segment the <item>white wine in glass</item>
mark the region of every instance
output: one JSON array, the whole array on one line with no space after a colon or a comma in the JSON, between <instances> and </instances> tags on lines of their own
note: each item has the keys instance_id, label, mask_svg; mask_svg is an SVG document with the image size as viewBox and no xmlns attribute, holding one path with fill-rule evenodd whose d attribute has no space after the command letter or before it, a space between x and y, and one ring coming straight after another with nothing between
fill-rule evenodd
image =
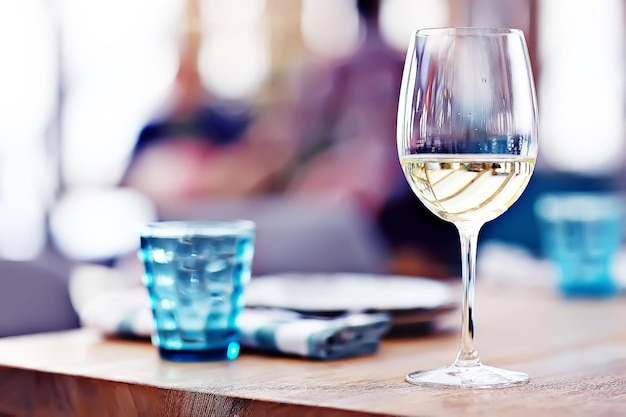
<instances>
[{"instance_id":1,"label":"white wine in glass","mask_svg":"<svg viewBox=\"0 0 626 417\"><path fill-rule=\"evenodd\" d=\"M536 94L526 42L522 31L505 28L467 28L420 29L414 33L407 52L398 109L397 148L404 174L412 190L422 203L437 216L454 224L460 234L463 289L461 342L456 360L450 365L430 370L412 372L406 376L407 381L419 385L466 388L488 388L512 386L529 382L528 374L483 365L474 346L474 301L476 266L476 250L479 232L483 224L500 216L520 197L529 182L535 166L538 132Z\"/></svg>"}]
</instances>

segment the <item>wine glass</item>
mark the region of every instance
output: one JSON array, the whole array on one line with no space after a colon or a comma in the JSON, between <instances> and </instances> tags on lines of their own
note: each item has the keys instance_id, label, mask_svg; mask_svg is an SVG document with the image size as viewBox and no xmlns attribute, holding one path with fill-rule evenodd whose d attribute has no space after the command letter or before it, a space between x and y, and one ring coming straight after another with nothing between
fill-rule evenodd
<instances>
[{"instance_id":1,"label":"wine glass","mask_svg":"<svg viewBox=\"0 0 626 417\"><path fill-rule=\"evenodd\" d=\"M522 31L508 28L467 28L422 28L414 33L407 52L399 100L397 132L397 147L404 174L412 190L423 204L437 216L454 224L460 235L463 290L461 340L458 354L453 364L437 369L410 373L405 377L408 382L419 385L467 388L490 388L525 384L529 378L526 374L482 365L474 345L474 303L477 243L479 231L484 223L500 216L519 198L531 178L536 160L538 131L536 95L526 42Z\"/></svg>"}]
</instances>

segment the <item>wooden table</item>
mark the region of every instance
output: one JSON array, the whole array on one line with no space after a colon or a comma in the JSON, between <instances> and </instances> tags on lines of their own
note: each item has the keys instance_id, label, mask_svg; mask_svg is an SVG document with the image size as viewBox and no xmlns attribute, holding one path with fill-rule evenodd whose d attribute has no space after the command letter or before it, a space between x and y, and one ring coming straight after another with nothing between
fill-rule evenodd
<instances>
[{"instance_id":1,"label":"wooden table","mask_svg":"<svg viewBox=\"0 0 626 417\"><path fill-rule=\"evenodd\" d=\"M377 354L352 359L328 362L266 356L247 352L234 362L178 364L160 360L155 349L148 342L105 339L88 330L17 337L0 340L0 416L263 416L549 416L556 417L626 415L626 300L622 297L601 301L567 301L544 290L482 288L477 291L477 344L483 363L529 372L532 382L522 387L482 390L441 390L416 387L403 381L404 374L410 371L444 365L452 361L456 353L458 332L408 339L385 340Z\"/></svg>"}]
</instances>

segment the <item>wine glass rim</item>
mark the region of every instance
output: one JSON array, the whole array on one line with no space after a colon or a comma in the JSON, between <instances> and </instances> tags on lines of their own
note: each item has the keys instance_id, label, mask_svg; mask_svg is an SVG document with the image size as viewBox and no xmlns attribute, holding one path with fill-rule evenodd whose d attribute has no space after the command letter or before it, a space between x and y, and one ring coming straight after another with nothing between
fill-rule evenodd
<instances>
[{"instance_id":1,"label":"wine glass rim","mask_svg":"<svg viewBox=\"0 0 626 417\"><path fill-rule=\"evenodd\" d=\"M439 36L450 37L471 37L475 36L488 37L497 37L514 35L516 36L523 35L523 31L515 28L501 27L480 27L464 26L454 27L438 27L420 28L415 31L415 35L419 37Z\"/></svg>"}]
</instances>

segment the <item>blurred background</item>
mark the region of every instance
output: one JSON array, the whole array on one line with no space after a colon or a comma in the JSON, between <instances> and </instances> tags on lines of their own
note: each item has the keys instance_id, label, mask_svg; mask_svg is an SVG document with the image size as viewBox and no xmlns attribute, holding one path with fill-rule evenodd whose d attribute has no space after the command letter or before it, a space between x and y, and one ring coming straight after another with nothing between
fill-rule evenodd
<instances>
[{"instance_id":1,"label":"blurred background","mask_svg":"<svg viewBox=\"0 0 626 417\"><path fill-rule=\"evenodd\" d=\"M626 0L373 0L24 0L0 2L0 215L0 257L7 265L28 264L39 268L30 275L40 277L42 269L52 273L62 293L74 265L85 263L112 265L135 254L139 224L156 219L226 217L248 217L260 223L255 274L297 270L383 272L444 277L458 274L458 238L454 229L423 210L401 176L395 148L395 118L402 64L410 36L416 28L435 26L505 26L523 29L528 42L538 93L540 113L540 153L537 170L525 195L506 215L486 225L480 239L506 240L536 253L539 245L532 207L537 196L550 190L624 189L626 121ZM34 288L27 273L1 272L0 281L14 282L1 293L20 305L18 285ZM41 321L36 320L12 333L41 329ZM69 310L57 327L71 322Z\"/></svg>"}]
</instances>

